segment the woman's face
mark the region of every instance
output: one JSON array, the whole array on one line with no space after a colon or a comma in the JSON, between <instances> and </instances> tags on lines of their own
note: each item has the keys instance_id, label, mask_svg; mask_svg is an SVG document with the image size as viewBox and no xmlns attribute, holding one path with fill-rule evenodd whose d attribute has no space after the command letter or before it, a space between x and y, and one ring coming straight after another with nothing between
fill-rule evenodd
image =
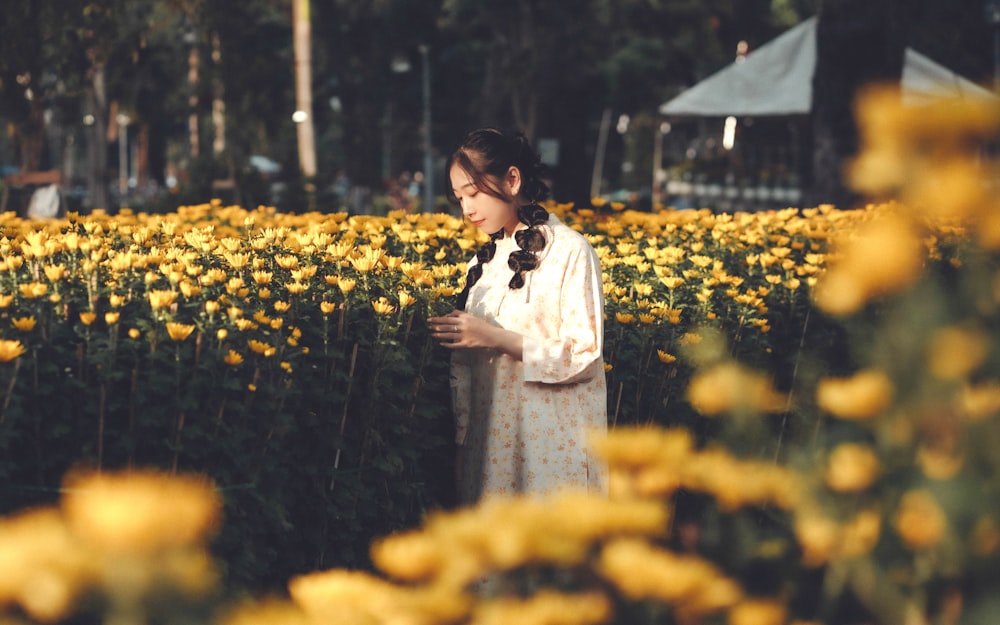
<instances>
[{"instance_id":1,"label":"woman's face","mask_svg":"<svg viewBox=\"0 0 1000 625\"><path fill-rule=\"evenodd\" d=\"M462 210L463 215L484 232L491 234L503 229L510 235L518 227L517 206L515 200L507 200L493 196L477 188L469 174L457 165L453 165L450 172L451 186ZM520 172L513 166L498 186L512 198L516 196L520 186Z\"/></svg>"}]
</instances>

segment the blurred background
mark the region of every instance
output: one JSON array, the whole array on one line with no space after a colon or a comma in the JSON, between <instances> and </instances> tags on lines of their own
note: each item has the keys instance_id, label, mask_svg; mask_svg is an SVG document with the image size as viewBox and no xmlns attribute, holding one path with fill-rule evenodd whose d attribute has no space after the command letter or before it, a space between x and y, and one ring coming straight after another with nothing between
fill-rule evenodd
<instances>
[{"instance_id":1,"label":"blurred background","mask_svg":"<svg viewBox=\"0 0 1000 625\"><path fill-rule=\"evenodd\" d=\"M524 130L551 167L555 199L582 204L597 196L626 201L641 209L663 204L733 210L855 201L839 184L838 162L857 148L849 108L858 86L876 79L900 80L906 49L914 49L961 80L992 92L996 76L1000 11L993 0L108 0L8 0L0 4L0 170L3 209L40 216L66 211L133 209L160 212L214 198L252 208L264 203L286 211L320 210L379 215L390 209L447 210L444 160L468 129L487 124ZM753 58L757 50L817 15L814 75L805 75L812 104L802 111L665 114L668 103L715 74ZM784 76L780 61L801 52L779 52L763 71Z\"/></svg>"}]
</instances>

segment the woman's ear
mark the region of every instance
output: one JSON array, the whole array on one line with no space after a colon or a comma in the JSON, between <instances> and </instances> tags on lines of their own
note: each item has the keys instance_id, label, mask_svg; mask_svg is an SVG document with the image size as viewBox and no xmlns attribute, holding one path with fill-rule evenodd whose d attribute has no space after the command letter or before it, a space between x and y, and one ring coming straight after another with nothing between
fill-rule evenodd
<instances>
[{"instance_id":1,"label":"woman's ear","mask_svg":"<svg viewBox=\"0 0 1000 625\"><path fill-rule=\"evenodd\" d=\"M511 166L508 170L506 177L506 181L512 197L518 195L522 184L521 173L517 167Z\"/></svg>"}]
</instances>

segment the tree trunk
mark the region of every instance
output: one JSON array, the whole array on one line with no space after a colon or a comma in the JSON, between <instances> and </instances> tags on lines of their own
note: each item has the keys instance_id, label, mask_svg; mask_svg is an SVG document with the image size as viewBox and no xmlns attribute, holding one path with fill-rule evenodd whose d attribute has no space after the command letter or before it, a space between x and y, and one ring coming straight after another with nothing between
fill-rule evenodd
<instances>
[{"instance_id":1,"label":"tree trunk","mask_svg":"<svg viewBox=\"0 0 1000 625\"><path fill-rule=\"evenodd\" d=\"M817 30L817 59L813 81L812 132L812 171L806 172L804 206L827 203L848 209L860 199L845 186L843 175L844 166L858 151L858 136L853 110L854 100L863 86L877 82L892 82L898 84L901 77L905 43L905 32L899 0L824 0L819 16Z\"/></svg>"},{"instance_id":2,"label":"tree trunk","mask_svg":"<svg viewBox=\"0 0 1000 625\"><path fill-rule=\"evenodd\" d=\"M212 61L214 66L213 79L213 93L212 116L214 137L213 142L213 153L217 156L222 155L226 148L226 113L224 95L224 83L220 74L221 60L221 43L218 33L212 33Z\"/></svg>"},{"instance_id":3,"label":"tree trunk","mask_svg":"<svg viewBox=\"0 0 1000 625\"><path fill-rule=\"evenodd\" d=\"M293 25L295 72L296 107L301 116L297 121L297 130L299 163L302 175L308 180L314 177L317 172L314 125L313 120L310 4L310 0L293 0Z\"/></svg>"},{"instance_id":4,"label":"tree trunk","mask_svg":"<svg viewBox=\"0 0 1000 625\"><path fill-rule=\"evenodd\" d=\"M88 91L90 122L87 134L87 193L89 208L108 208L107 169L108 162L107 153L107 107L104 65L93 61L90 71L90 85Z\"/></svg>"},{"instance_id":5,"label":"tree trunk","mask_svg":"<svg viewBox=\"0 0 1000 625\"><path fill-rule=\"evenodd\" d=\"M200 154L199 104L200 66L200 56L197 41L191 43L188 59L188 79L189 97L188 101L189 107L188 124L189 150L192 161L196 159Z\"/></svg>"}]
</instances>

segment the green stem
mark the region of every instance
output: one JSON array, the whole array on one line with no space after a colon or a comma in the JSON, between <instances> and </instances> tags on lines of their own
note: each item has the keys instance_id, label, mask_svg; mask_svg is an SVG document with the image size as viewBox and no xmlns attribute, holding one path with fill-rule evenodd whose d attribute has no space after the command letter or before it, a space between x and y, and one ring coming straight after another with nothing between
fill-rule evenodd
<instances>
[{"instance_id":1,"label":"green stem","mask_svg":"<svg viewBox=\"0 0 1000 625\"><path fill-rule=\"evenodd\" d=\"M6 414L11 401L19 370L21 361L18 357L14 362L14 368L4 396L2 411L0 411L0 424L4 423L6 418Z\"/></svg>"}]
</instances>

